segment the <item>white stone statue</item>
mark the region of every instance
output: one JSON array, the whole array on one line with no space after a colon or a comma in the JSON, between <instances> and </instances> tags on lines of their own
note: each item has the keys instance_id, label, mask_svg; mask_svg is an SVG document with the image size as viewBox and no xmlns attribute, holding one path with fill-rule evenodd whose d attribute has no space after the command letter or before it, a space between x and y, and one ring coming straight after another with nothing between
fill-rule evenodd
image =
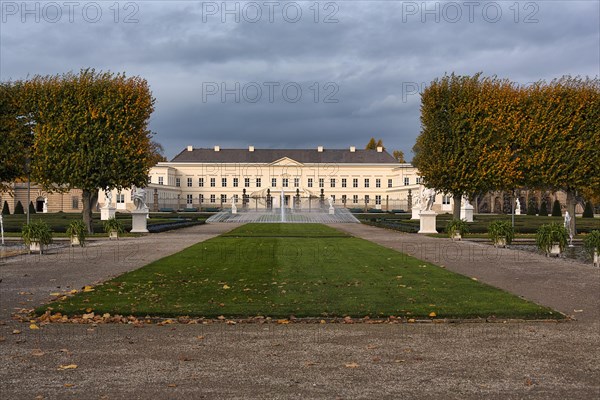
<instances>
[{"instance_id":1,"label":"white stone statue","mask_svg":"<svg viewBox=\"0 0 600 400\"><path fill-rule=\"evenodd\" d=\"M430 188L423 188L420 198L421 210L424 211L431 211L434 203L435 201L435 197L436 193L434 189Z\"/></svg>"},{"instance_id":2,"label":"white stone statue","mask_svg":"<svg viewBox=\"0 0 600 400\"><path fill-rule=\"evenodd\" d=\"M106 201L104 207L107 208L111 207L112 205L112 192L108 187L105 189L105 193Z\"/></svg>"},{"instance_id":3,"label":"white stone statue","mask_svg":"<svg viewBox=\"0 0 600 400\"><path fill-rule=\"evenodd\" d=\"M568 233L569 237L569 247L573 246L572 245L573 236L573 232L571 224L571 217L568 211L565 212L564 221L564 226L566 229Z\"/></svg>"},{"instance_id":4,"label":"white stone statue","mask_svg":"<svg viewBox=\"0 0 600 400\"><path fill-rule=\"evenodd\" d=\"M464 196L463 195L462 200L463 207L469 206L471 205L469 200L468 197Z\"/></svg>"},{"instance_id":5,"label":"white stone statue","mask_svg":"<svg viewBox=\"0 0 600 400\"><path fill-rule=\"evenodd\" d=\"M333 208L333 197L331 196L328 197L329 208Z\"/></svg>"},{"instance_id":6,"label":"white stone statue","mask_svg":"<svg viewBox=\"0 0 600 400\"><path fill-rule=\"evenodd\" d=\"M47 213L48 211L48 199L46 198L44 198L43 209L43 213Z\"/></svg>"},{"instance_id":7,"label":"white stone statue","mask_svg":"<svg viewBox=\"0 0 600 400\"><path fill-rule=\"evenodd\" d=\"M521 204L519 199L517 197L516 202L515 214L520 215L521 213Z\"/></svg>"},{"instance_id":8,"label":"white stone statue","mask_svg":"<svg viewBox=\"0 0 600 400\"><path fill-rule=\"evenodd\" d=\"M135 206L135 210L143 210L147 209L146 202L146 191L142 188L138 188L134 187L133 190L132 194L134 206Z\"/></svg>"},{"instance_id":9,"label":"white stone statue","mask_svg":"<svg viewBox=\"0 0 600 400\"><path fill-rule=\"evenodd\" d=\"M232 214L236 214L237 212L237 207L235 203L235 197L232 197L231 200L231 212Z\"/></svg>"}]
</instances>

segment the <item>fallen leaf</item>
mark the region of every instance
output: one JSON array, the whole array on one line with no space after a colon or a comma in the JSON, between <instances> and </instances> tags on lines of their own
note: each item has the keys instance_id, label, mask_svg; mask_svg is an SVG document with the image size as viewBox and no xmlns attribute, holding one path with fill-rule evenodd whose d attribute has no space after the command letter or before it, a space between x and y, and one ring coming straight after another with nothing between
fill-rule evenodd
<instances>
[{"instance_id":1,"label":"fallen leaf","mask_svg":"<svg viewBox=\"0 0 600 400\"><path fill-rule=\"evenodd\" d=\"M1 336L0 337L0 342L4 342L6 340L5 337Z\"/></svg>"},{"instance_id":2,"label":"fallen leaf","mask_svg":"<svg viewBox=\"0 0 600 400\"><path fill-rule=\"evenodd\" d=\"M41 349L33 349L31 353L32 356L36 356L37 357L45 355L45 351L44 353Z\"/></svg>"},{"instance_id":3,"label":"fallen leaf","mask_svg":"<svg viewBox=\"0 0 600 400\"><path fill-rule=\"evenodd\" d=\"M175 384L170 384L167 386L173 388L176 387L178 386Z\"/></svg>"},{"instance_id":4,"label":"fallen leaf","mask_svg":"<svg viewBox=\"0 0 600 400\"><path fill-rule=\"evenodd\" d=\"M40 329L39 326L35 325L37 324L31 323L33 324L30 324L29 328L32 330L38 330Z\"/></svg>"},{"instance_id":5,"label":"fallen leaf","mask_svg":"<svg viewBox=\"0 0 600 400\"><path fill-rule=\"evenodd\" d=\"M76 386L73 384L67 383L63 385L65 386L64 387L70 388L71 387Z\"/></svg>"},{"instance_id":6,"label":"fallen leaf","mask_svg":"<svg viewBox=\"0 0 600 400\"><path fill-rule=\"evenodd\" d=\"M411 319L413 318L409 319L408 318L408 323L414 323L415 321L415 319Z\"/></svg>"},{"instance_id":7,"label":"fallen leaf","mask_svg":"<svg viewBox=\"0 0 600 400\"><path fill-rule=\"evenodd\" d=\"M225 284L224 286L223 284L223 289L230 289L230 286L229 286Z\"/></svg>"},{"instance_id":8,"label":"fallen leaf","mask_svg":"<svg viewBox=\"0 0 600 400\"><path fill-rule=\"evenodd\" d=\"M56 292L52 293L50 293L50 296L60 296L60 293Z\"/></svg>"},{"instance_id":9,"label":"fallen leaf","mask_svg":"<svg viewBox=\"0 0 600 400\"><path fill-rule=\"evenodd\" d=\"M86 286L83 288L83 292L89 292L94 291L93 287L91 286Z\"/></svg>"},{"instance_id":10,"label":"fallen leaf","mask_svg":"<svg viewBox=\"0 0 600 400\"><path fill-rule=\"evenodd\" d=\"M579 313L583 312L585 310L581 309L579 310L574 310L574 312Z\"/></svg>"},{"instance_id":11,"label":"fallen leaf","mask_svg":"<svg viewBox=\"0 0 600 400\"><path fill-rule=\"evenodd\" d=\"M60 365L58 368L58 370L66 370L75 369L79 366L75 364L69 364L67 365Z\"/></svg>"},{"instance_id":12,"label":"fallen leaf","mask_svg":"<svg viewBox=\"0 0 600 400\"><path fill-rule=\"evenodd\" d=\"M474 281L478 281L478 279L474 277L470 278Z\"/></svg>"},{"instance_id":13,"label":"fallen leaf","mask_svg":"<svg viewBox=\"0 0 600 400\"><path fill-rule=\"evenodd\" d=\"M200 335L195 338L198 340L204 340L205 337L202 335Z\"/></svg>"},{"instance_id":14,"label":"fallen leaf","mask_svg":"<svg viewBox=\"0 0 600 400\"><path fill-rule=\"evenodd\" d=\"M429 315L429 317L435 317L438 315L434 312L431 312Z\"/></svg>"},{"instance_id":15,"label":"fallen leaf","mask_svg":"<svg viewBox=\"0 0 600 400\"><path fill-rule=\"evenodd\" d=\"M289 324L289 320L285 319L280 319L276 321L278 322L276 323L281 324Z\"/></svg>"},{"instance_id":16,"label":"fallen leaf","mask_svg":"<svg viewBox=\"0 0 600 400\"><path fill-rule=\"evenodd\" d=\"M21 332L22 331L16 329L12 331L12 334L20 334Z\"/></svg>"},{"instance_id":17,"label":"fallen leaf","mask_svg":"<svg viewBox=\"0 0 600 400\"><path fill-rule=\"evenodd\" d=\"M356 368L360 366L356 363L354 362L349 363L345 364L345 367L348 368Z\"/></svg>"},{"instance_id":18,"label":"fallen leaf","mask_svg":"<svg viewBox=\"0 0 600 400\"><path fill-rule=\"evenodd\" d=\"M78 293L78 290L74 289L70 291L70 294L74 294Z\"/></svg>"}]
</instances>

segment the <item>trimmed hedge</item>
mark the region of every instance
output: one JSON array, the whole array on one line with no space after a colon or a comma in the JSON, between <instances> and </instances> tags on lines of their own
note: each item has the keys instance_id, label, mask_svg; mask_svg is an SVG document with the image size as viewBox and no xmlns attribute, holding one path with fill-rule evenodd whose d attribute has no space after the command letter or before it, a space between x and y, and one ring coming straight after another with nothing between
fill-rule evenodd
<instances>
[{"instance_id":1,"label":"trimmed hedge","mask_svg":"<svg viewBox=\"0 0 600 400\"><path fill-rule=\"evenodd\" d=\"M555 200L553 204L552 212L552 216L559 217L563 216L562 215L561 206L559 201L557 200Z\"/></svg>"}]
</instances>

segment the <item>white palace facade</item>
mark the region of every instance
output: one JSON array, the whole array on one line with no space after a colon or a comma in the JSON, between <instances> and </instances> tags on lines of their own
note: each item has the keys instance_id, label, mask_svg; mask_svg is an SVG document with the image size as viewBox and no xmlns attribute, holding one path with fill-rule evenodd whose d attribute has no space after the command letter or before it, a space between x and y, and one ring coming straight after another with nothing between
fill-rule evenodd
<instances>
[{"instance_id":1,"label":"white palace facade","mask_svg":"<svg viewBox=\"0 0 600 400\"><path fill-rule=\"evenodd\" d=\"M264 208L270 206L279 207L282 190L287 207L315 208L324 199L332 198L336 207L344 207L357 210L408 211L410 196L418 196L422 184L417 170L410 163L398 163L395 158L381 147L374 150L365 150L352 147L345 149L327 149L320 146L313 149L255 149L252 145L245 149L199 148L188 147L168 162L160 162L150 170L147 190L147 204L151 211L187 210L192 211L215 211L222 208L230 208L233 201L237 207ZM130 191L114 192L113 197L116 201L117 210L129 210L133 208ZM440 194L436 200L435 209L439 212L451 211L451 199ZM100 206L106 202L104 192L100 191L98 200Z\"/></svg>"}]
</instances>

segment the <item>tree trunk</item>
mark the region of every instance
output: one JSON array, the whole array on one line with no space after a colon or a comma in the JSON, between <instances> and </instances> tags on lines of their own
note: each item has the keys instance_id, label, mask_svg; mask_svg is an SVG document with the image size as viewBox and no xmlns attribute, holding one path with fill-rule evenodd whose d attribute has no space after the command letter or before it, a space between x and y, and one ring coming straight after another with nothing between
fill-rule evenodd
<instances>
[{"instance_id":1,"label":"tree trunk","mask_svg":"<svg viewBox=\"0 0 600 400\"><path fill-rule=\"evenodd\" d=\"M92 201L94 196L92 194L89 190L83 190L82 196L83 210L83 220L86 225L89 234L93 234L92 215Z\"/></svg>"},{"instance_id":2,"label":"tree trunk","mask_svg":"<svg viewBox=\"0 0 600 400\"><path fill-rule=\"evenodd\" d=\"M574 190L570 189L567 189L566 192L567 196L566 203L567 212L568 211L571 218L570 224L571 226L570 231L575 235L577 234L576 227L575 213L576 205L576 199Z\"/></svg>"},{"instance_id":3,"label":"tree trunk","mask_svg":"<svg viewBox=\"0 0 600 400\"><path fill-rule=\"evenodd\" d=\"M461 206L462 194L454 194L453 197L453 218L458 219L460 219L460 210Z\"/></svg>"}]
</instances>

